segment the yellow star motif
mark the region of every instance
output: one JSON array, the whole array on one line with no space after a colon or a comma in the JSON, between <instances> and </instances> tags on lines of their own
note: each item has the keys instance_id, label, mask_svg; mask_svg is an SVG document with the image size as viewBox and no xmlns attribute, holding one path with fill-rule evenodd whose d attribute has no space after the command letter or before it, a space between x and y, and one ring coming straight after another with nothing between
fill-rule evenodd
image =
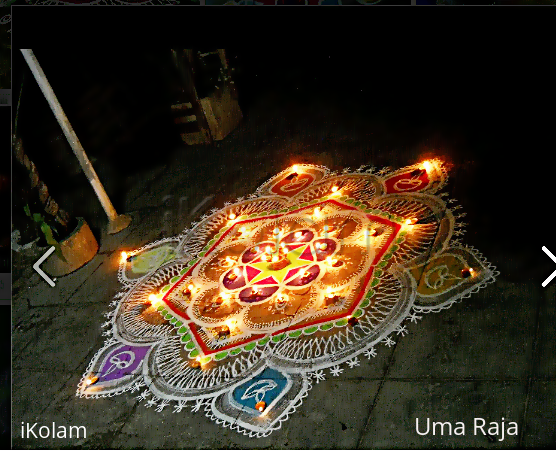
<instances>
[{"instance_id":1,"label":"yellow star motif","mask_svg":"<svg viewBox=\"0 0 556 451\"><path fill-rule=\"evenodd\" d=\"M284 280L289 271L293 269L308 265L312 260L301 259L300 257L310 244L306 244L288 252L287 257L290 263L289 265L279 270L275 270L269 269L270 262L261 262L248 265L263 271L250 281L252 284L271 276L281 284Z\"/></svg>"}]
</instances>

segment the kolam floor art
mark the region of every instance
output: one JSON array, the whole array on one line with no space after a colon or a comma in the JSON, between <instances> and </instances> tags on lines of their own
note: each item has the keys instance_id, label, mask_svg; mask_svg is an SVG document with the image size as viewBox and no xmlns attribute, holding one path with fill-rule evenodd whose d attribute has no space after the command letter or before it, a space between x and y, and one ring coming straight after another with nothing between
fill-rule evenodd
<instances>
[{"instance_id":1,"label":"kolam floor art","mask_svg":"<svg viewBox=\"0 0 556 451\"><path fill-rule=\"evenodd\" d=\"M458 221L464 216L441 191L447 180L447 168L441 160L431 160L397 170L368 168L333 173L323 166L296 165L276 175L250 195L211 212L177 237L162 240L122 255L118 277L124 287L111 304L114 310L105 314L104 333L108 339L90 363L78 387L77 396L92 398L112 396L126 392L135 393L147 408L168 409L182 415L200 411L219 424L255 438L266 436L280 428L309 394L312 385L360 365L362 358L373 359L381 345L390 346L407 334L409 323L417 323L425 313L439 312L493 282L498 273L477 251L460 243L464 225Z\"/></svg>"}]
</instances>

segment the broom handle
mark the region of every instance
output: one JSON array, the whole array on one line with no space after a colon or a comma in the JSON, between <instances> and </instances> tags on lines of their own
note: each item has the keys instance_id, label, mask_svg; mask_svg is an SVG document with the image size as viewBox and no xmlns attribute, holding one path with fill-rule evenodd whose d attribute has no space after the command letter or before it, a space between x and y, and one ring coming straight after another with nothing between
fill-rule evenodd
<instances>
[{"instance_id":1,"label":"broom handle","mask_svg":"<svg viewBox=\"0 0 556 451\"><path fill-rule=\"evenodd\" d=\"M102 206L111 222L115 220L118 216L113 206L83 148L52 89L33 52L31 49L20 49L47 101L63 131L87 178L91 184Z\"/></svg>"}]
</instances>

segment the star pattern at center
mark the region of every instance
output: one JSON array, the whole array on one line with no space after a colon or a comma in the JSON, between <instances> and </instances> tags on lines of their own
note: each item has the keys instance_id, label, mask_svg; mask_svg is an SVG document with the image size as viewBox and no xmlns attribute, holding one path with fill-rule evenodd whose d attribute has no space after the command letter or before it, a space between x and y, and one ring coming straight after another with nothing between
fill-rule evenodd
<instances>
[{"instance_id":1,"label":"star pattern at center","mask_svg":"<svg viewBox=\"0 0 556 451\"><path fill-rule=\"evenodd\" d=\"M306 266L313 261L300 258L309 246L309 243L292 250L287 253L286 257L290 263L285 267L279 270L274 270L270 269L270 262L260 262L248 265L262 271L255 278L251 280L252 284L262 280L268 277L272 277L279 283L283 283L288 273L293 269L294 269Z\"/></svg>"}]
</instances>

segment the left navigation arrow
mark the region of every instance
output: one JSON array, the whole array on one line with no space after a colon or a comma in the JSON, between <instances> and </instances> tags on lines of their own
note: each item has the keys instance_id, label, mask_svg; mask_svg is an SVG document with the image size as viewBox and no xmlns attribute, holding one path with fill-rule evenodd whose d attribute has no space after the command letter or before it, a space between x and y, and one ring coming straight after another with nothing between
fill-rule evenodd
<instances>
[{"instance_id":1,"label":"left navigation arrow","mask_svg":"<svg viewBox=\"0 0 556 451\"><path fill-rule=\"evenodd\" d=\"M55 251L55 247L53 246L33 265L33 269L52 287L56 286L55 285L54 281L49 278L40 268L40 265Z\"/></svg>"}]
</instances>

